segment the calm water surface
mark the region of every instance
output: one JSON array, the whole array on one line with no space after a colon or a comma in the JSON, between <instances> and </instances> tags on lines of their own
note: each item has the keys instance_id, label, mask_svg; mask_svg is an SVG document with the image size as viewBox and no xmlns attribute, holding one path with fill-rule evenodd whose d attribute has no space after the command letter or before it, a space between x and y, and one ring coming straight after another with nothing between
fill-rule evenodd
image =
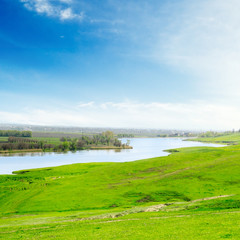
<instances>
[{"instance_id":1,"label":"calm water surface","mask_svg":"<svg viewBox=\"0 0 240 240\"><path fill-rule=\"evenodd\" d=\"M124 162L137 160L161 156L165 156L170 154L162 151L167 149L184 147L203 146L208 146L217 147L221 146L221 145L196 142L182 141L184 139L178 138L137 138L135 139L130 139L130 145L133 146L133 149L122 150L118 151L114 150L84 150L76 152L58 153L34 153L14 154L10 156L0 156L0 174L11 174L13 171L25 169L39 168L46 167L57 166L75 163L102 162ZM121 141L126 143L126 138Z\"/></svg>"}]
</instances>

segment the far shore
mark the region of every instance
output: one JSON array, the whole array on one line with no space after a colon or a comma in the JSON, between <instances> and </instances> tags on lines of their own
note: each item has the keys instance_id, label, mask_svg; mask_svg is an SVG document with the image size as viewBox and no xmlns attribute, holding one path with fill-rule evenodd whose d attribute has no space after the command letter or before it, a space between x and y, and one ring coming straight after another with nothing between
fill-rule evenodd
<instances>
[{"instance_id":1,"label":"far shore","mask_svg":"<svg viewBox=\"0 0 240 240\"><path fill-rule=\"evenodd\" d=\"M23 153L29 153L46 152L58 152L59 154L59 151L55 151L47 150L44 151L43 149L24 149L20 150L2 150L0 151L0 155L2 154L6 154ZM133 149L133 147L131 146L118 147L114 146L94 146L90 147L85 147L81 149L75 151L88 150L114 150L129 149Z\"/></svg>"},{"instance_id":2,"label":"far shore","mask_svg":"<svg viewBox=\"0 0 240 240\"><path fill-rule=\"evenodd\" d=\"M23 153L28 152L32 153L39 152L43 152L43 150L41 149L24 149L20 150L1 150L0 153L1 154L16 153Z\"/></svg>"},{"instance_id":3,"label":"far shore","mask_svg":"<svg viewBox=\"0 0 240 240\"><path fill-rule=\"evenodd\" d=\"M85 149L96 150L102 150L100 149L105 150L105 149L109 150L114 149L112 150L117 149L133 149L133 147L131 146L120 147L112 146L105 146L97 147L99 146L95 146L91 147Z\"/></svg>"}]
</instances>

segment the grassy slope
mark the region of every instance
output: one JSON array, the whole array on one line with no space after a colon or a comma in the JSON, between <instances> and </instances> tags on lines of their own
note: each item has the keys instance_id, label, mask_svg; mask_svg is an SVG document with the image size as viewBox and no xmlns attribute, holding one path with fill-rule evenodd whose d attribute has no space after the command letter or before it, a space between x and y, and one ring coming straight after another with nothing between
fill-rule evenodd
<instances>
[{"instance_id":1,"label":"grassy slope","mask_svg":"<svg viewBox=\"0 0 240 240\"><path fill-rule=\"evenodd\" d=\"M223 238L240 239L240 231L236 226L239 221L240 207L240 167L239 163L240 155L240 146L229 146L222 148L186 148L170 155L170 156L124 163L101 163L79 164L50 168L31 170L29 172L19 171L18 175L6 176L0 176L0 204L1 208L0 229L2 233L2 239L48 239L52 237L59 239L144 239L148 237L152 239L210 239L219 239ZM162 211L154 213L153 212L129 214L108 222L109 217L115 212L141 212L144 207L168 202L181 202L181 204L175 204L165 207ZM234 196L192 203L192 200L216 196L233 194ZM101 215L95 219L82 221L83 218ZM105 219L101 219L103 215Z\"/></svg>"},{"instance_id":2,"label":"grassy slope","mask_svg":"<svg viewBox=\"0 0 240 240\"><path fill-rule=\"evenodd\" d=\"M216 137L202 138L188 139L191 141L209 142L217 143L234 144L240 144L240 133L235 133L231 134L223 136Z\"/></svg>"}]
</instances>

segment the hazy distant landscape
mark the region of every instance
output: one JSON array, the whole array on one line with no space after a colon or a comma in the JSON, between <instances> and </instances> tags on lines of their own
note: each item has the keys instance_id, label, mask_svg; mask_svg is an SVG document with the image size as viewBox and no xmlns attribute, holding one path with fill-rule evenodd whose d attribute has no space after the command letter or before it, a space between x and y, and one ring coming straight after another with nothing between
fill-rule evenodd
<instances>
[{"instance_id":1,"label":"hazy distant landscape","mask_svg":"<svg viewBox=\"0 0 240 240\"><path fill-rule=\"evenodd\" d=\"M80 134L98 134L107 131L113 131L116 135L121 134L132 134L136 137L154 137L167 135L174 136L196 136L197 133L200 133L200 131L175 130L169 129L171 130L161 129L148 129L140 128L142 129L130 128L109 128L111 127L106 128L76 127L68 127L64 126L60 127L54 126L45 126L31 125L9 124L0 124L0 130L9 130L28 131L28 130L33 132L33 136L47 136L54 133L54 136L67 136L71 135L72 137L76 137Z\"/></svg>"}]
</instances>

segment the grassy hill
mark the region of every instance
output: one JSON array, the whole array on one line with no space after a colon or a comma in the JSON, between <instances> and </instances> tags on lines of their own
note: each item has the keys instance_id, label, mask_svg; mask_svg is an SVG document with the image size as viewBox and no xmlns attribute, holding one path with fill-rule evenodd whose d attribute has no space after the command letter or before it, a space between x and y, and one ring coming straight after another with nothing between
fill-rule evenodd
<instances>
[{"instance_id":1,"label":"grassy hill","mask_svg":"<svg viewBox=\"0 0 240 240\"><path fill-rule=\"evenodd\" d=\"M211 148L204 147L179 149L166 157L162 157L123 163L102 163L76 164L58 167L20 171L14 173L17 175L0 175L0 183L0 239L123 239L218 239L227 238L240 239L240 231L237 226L240 212L240 146L229 146L221 148Z\"/></svg>"},{"instance_id":2,"label":"grassy hill","mask_svg":"<svg viewBox=\"0 0 240 240\"><path fill-rule=\"evenodd\" d=\"M190 139L190 141L209 142L215 143L232 144L240 144L240 133L238 132L234 133L221 136L213 137L204 137L200 138Z\"/></svg>"}]
</instances>

